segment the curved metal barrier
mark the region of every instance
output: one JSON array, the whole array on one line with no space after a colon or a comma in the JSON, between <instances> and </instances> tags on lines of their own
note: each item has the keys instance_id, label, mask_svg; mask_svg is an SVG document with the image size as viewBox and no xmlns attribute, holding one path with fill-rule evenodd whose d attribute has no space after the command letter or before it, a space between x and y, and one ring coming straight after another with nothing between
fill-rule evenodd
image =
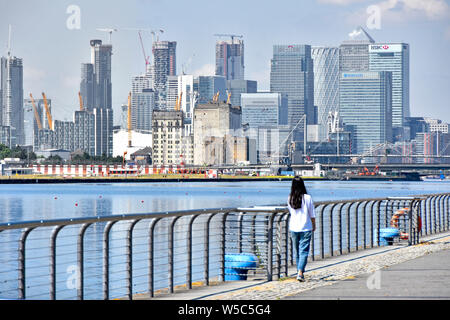
<instances>
[{"instance_id":1,"label":"curved metal barrier","mask_svg":"<svg viewBox=\"0 0 450 320\"><path fill-rule=\"evenodd\" d=\"M289 231L289 214L285 206L272 207L224 208L85 218L0 224L0 242L2 249L0 260L0 299L82 299L149 298L165 292L172 293L179 290L226 281L227 271L226 255L244 253L256 256L257 266L244 271L247 278L272 280L288 275L288 268L294 264ZM395 239L394 243L413 245L419 243L420 236L450 230L450 193L420 196L316 202L317 229L313 235L310 259L315 260L380 246L380 229L390 227L395 212L405 209L407 213L394 221L403 234L403 239Z\"/></svg>"}]
</instances>

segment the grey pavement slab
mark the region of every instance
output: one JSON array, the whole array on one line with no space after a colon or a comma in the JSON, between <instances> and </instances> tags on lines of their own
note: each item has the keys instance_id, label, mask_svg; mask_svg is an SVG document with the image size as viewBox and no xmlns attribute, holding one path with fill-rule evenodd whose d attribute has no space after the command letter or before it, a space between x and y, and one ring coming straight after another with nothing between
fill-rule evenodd
<instances>
[{"instance_id":1,"label":"grey pavement slab","mask_svg":"<svg viewBox=\"0 0 450 320\"><path fill-rule=\"evenodd\" d=\"M450 300L450 250L443 250L395 265L380 270L374 273L357 276L355 278L341 281L334 284L309 290L297 295L290 296L283 299L308 300L319 299L323 300L330 299L419 299L421 300L430 299L436 300L441 299Z\"/></svg>"}]
</instances>

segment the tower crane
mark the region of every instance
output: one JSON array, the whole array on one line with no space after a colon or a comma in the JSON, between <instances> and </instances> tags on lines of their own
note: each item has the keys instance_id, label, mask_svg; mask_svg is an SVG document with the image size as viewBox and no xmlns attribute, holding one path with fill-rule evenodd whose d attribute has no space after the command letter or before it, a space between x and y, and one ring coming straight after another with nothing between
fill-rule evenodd
<instances>
[{"instance_id":1,"label":"tower crane","mask_svg":"<svg viewBox=\"0 0 450 320\"><path fill-rule=\"evenodd\" d=\"M180 111L182 96L183 96L183 92L181 92L179 97L176 98L175 109L175 111Z\"/></svg>"},{"instance_id":2,"label":"tower crane","mask_svg":"<svg viewBox=\"0 0 450 320\"><path fill-rule=\"evenodd\" d=\"M30 96L32 104L34 111L35 118L39 129L40 131L42 128L42 124L40 120L40 119L35 103L35 101L31 93L30 92Z\"/></svg>"},{"instance_id":3,"label":"tower crane","mask_svg":"<svg viewBox=\"0 0 450 320\"><path fill-rule=\"evenodd\" d=\"M44 92L42 92L42 95L44 100L44 104L46 112L48 122L50 131L53 131L53 123L51 113L48 106L48 102L46 96Z\"/></svg>"},{"instance_id":4,"label":"tower crane","mask_svg":"<svg viewBox=\"0 0 450 320\"><path fill-rule=\"evenodd\" d=\"M243 38L243 35L229 34L214 34L214 36L219 37L231 37L232 44L233 42L234 44L234 39L237 38Z\"/></svg>"},{"instance_id":5,"label":"tower crane","mask_svg":"<svg viewBox=\"0 0 450 320\"><path fill-rule=\"evenodd\" d=\"M111 40L112 34L113 32L117 32L118 30L114 28L97 28L96 30L98 31L105 32L109 33L109 44L111 44Z\"/></svg>"}]
</instances>

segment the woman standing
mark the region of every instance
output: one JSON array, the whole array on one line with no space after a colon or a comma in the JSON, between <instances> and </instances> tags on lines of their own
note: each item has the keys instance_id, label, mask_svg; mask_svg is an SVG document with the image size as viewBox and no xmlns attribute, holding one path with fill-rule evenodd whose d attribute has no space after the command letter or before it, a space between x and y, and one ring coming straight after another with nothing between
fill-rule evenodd
<instances>
[{"instance_id":1,"label":"woman standing","mask_svg":"<svg viewBox=\"0 0 450 320\"><path fill-rule=\"evenodd\" d=\"M305 269L310 248L310 243L313 231L315 231L315 212L312 198L307 192L303 179L299 176L295 176L292 182L291 191L288 200L288 208L290 213L289 228L291 235L297 267L297 280L301 282L305 281L304 276Z\"/></svg>"}]
</instances>

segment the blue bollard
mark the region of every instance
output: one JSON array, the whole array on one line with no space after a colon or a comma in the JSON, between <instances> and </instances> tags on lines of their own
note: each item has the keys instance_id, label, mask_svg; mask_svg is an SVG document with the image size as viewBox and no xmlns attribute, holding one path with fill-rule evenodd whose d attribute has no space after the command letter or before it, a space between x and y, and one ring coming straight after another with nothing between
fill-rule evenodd
<instances>
[{"instance_id":1,"label":"blue bollard","mask_svg":"<svg viewBox=\"0 0 450 320\"><path fill-rule=\"evenodd\" d=\"M247 274L248 270L253 269L257 267L258 261L256 255L248 253L243 253L239 254L225 254L225 281L247 280Z\"/></svg>"},{"instance_id":2,"label":"blue bollard","mask_svg":"<svg viewBox=\"0 0 450 320\"><path fill-rule=\"evenodd\" d=\"M399 236L400 234L399 230L396 228L381 228L380 231L380 246L392 245L393 244L393 240L394 238ZM375 232L375 236L374 238L376 242L377 231L376 228L374 231Z\"/></svg>"}]
</instances>

